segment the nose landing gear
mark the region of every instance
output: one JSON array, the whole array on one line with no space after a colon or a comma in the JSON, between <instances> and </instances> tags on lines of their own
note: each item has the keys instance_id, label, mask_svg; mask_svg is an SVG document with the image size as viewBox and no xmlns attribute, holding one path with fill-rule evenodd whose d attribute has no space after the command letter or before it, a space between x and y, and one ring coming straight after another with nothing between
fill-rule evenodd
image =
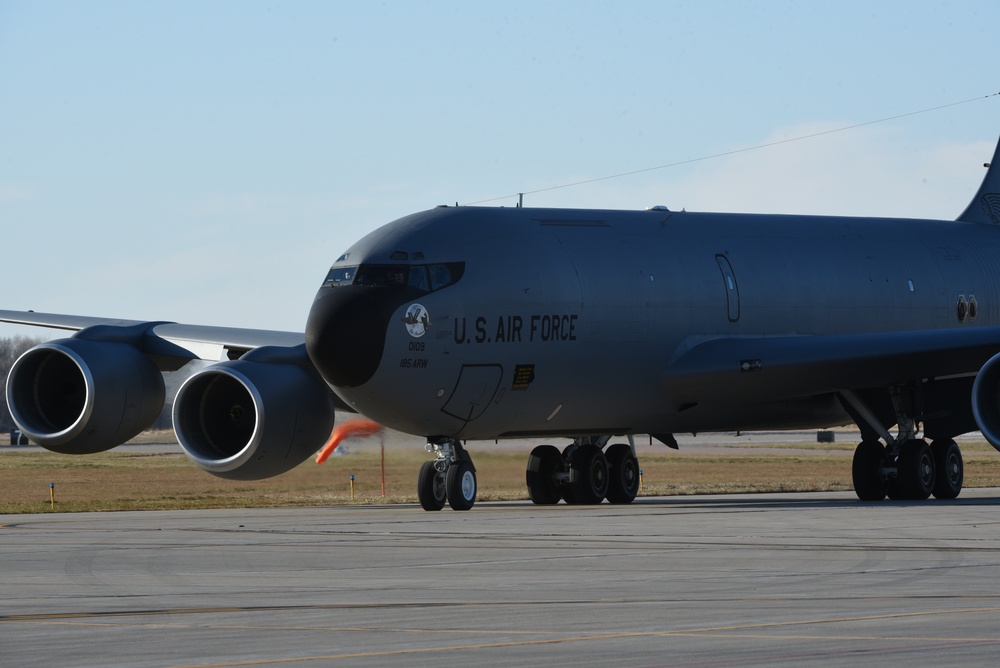
<instances>
[{"instance_id":1,"label":"nose landing gear","mask_svg":"<svg viewBox=\"0 0 1000 668\"><path fill-rule=\"evenodd\" d=\"M458 441L447 439L442 441L428 443L426 449L435 454L435 459L424 463L418 475L417 493L420 504L424 510L433 511L441 510L446 502L455 510L470 510L475 502L477 490L476 470L469 455Z\"/></svg>"},{"instance_id":2,"label":"nose landing gear","mask_svg":"<svg viewBox=\"0 0 1000 668\"><path fill-rule=\"evenodd\" d=\"M553 445L539 445L530 452L526 469L526 484L531 501L538 505L553 505L564 499L570 505L596 505L607 499L611 504L629 504L637 497L639 485L639 467L632 442L609 445L603 452L610 436L594 438L579 438L561 452ZM446 503L456 510L470 510L475 503L477 490L476 470L468 453L459 441L452 439L430 441L425 448L436 457L423 464L418 475L417 492L421 508L430 511L440 511Z\"/></svg>"}]
</instances>

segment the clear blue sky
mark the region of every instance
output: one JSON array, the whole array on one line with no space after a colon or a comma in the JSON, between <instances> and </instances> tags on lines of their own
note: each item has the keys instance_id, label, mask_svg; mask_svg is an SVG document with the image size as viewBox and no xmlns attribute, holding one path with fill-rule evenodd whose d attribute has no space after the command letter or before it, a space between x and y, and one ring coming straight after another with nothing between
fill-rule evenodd
<instances>
[{"instance_id":1,"label":"clear blue sky","mask_svg":"<svg viewBox=\"0 0 1000 668\"><path fill-rule=\"evenodd\" d=\"M299 331L327 266L355 240L386 221L442 203L469 202L676 162L975 98L981 100L782 146L527 196L526 206L635 208L656 204L704 210L890 215L953 218L969 203L1000 131L1000 81L997 57L999 2L495 2L0 2L0 222L4 269L0 307ZM0 327L0 335L38 331Z\"/></svg>"}]
</instances>

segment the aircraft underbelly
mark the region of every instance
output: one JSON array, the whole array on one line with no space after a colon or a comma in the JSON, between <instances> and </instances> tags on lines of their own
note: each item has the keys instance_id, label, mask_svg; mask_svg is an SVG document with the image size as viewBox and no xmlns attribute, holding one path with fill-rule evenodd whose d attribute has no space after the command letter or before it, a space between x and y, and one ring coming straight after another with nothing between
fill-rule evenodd
<instances>
[{"instance_id":1,"label":"aircraft underbelly","mask_svg":"<svg viewBox=\"0 0 1000 668\"><path fill-rule=\"evenodd\" d=\"M663 431L674 433L695 433L705 431L749 431L767 429L799 429L824 428L849 424L852 420L833 393L776 402L748 403L707 403L665 418L660 426Z\"/></svg>"}]
</instances>

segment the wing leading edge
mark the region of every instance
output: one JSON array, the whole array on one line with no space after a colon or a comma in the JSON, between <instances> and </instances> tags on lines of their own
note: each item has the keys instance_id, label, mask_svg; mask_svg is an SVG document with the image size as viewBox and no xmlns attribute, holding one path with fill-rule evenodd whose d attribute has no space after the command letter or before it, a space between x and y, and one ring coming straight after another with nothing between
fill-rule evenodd
<instances>
[{"instance_id":1,"label":"wing leading edge","mask_svg":"<svg viewBox=\"0 0 1000 668\"><path fill-rule=\"evenodd\" d=\"M250 350L267 346L294 347L304 343L304 333L183 324L170 322L152 322L73 315L0 310L0 322L79 332L83 330L97 327L142 330L142 351L146 353L212 361L237 357Z\"/></svg>"}]
</instances>

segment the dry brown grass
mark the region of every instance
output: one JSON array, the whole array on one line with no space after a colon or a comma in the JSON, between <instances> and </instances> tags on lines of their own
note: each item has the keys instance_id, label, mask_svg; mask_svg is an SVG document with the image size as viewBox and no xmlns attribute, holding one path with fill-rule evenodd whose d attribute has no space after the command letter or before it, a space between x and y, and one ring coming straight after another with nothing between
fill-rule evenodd
<instances>
[{"instance_id":1,"label":"dry brown grass","mask_svg":"<svg viewBox=\"0 0 1000 668\"><path fill-rule=\"evenodd\" d=\"M78 457L35 451L0 450L0 514L50 511L49 483L55 483L56 511L246 507L415 502L416 471L429 456L419 448L391 448L386 450L385 497L381 487L381 462L378 450L365 450L332 459L320 467L310 460L285 475L260 481L226 481L200 471L181 454L109 453ZM812 446L805 444L789 454L774 453L775 445L720 448L718 454L688 454L641 448L639 452L643 473L643 495L667 495L753 492L851 490L851 446L815 453L801 452ZM528 450L479 450L470 445L478 471L480 500L527 499L523 473ZM967 487L1000 486L1000 458L986 444L964 445ZM355 475L355 499L351 501L350 474Z\"/></svg>"}]
</instances>

